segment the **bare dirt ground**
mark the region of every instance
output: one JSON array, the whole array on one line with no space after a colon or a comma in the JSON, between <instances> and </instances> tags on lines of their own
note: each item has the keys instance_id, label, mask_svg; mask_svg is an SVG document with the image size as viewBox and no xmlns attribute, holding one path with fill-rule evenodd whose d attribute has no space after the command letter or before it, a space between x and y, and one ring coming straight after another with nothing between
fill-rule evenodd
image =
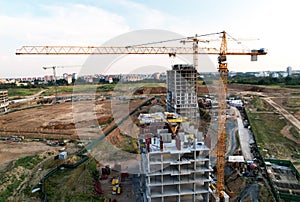
<instances>
[{"instance_id":1,"label":"bare dirt ground","mask_svg":"<svg viewBox=\"0 0 300 202\"><path fill-rule=\"evenodd\" d=\"M11 142L9 143L0 141L0 170L6 169L7 165L8 167L10 162L18 159L22 157L30 155L39 154L46 151L53 151L53 147L47 146L46 144L38 142Z\"/></svg>"},{"instance_id":2,"label":"bare dirt ground","mask_svg":"<svg viewBox=\"0 0 300 202\"><path fill-rule=\"evenodd\" d=\"M21 135L26 137L43 138L51 137L56 138L60 135L63 137L66 136L71 136L76 134L76 124L73 117L73 106L71 102L67 102L59 104L46 106L41 106L34 108L18 111L10 113L0 116L0 135L5 136L17 135ZM95 111L99 120L99 124L102 124L103 120L101 119L111 119L108 117L110 114L110 101L102 101L96 104ZM89 123L94 117L85 116L85 124L89 125ZM85 106L87 102L81 102L76 104L76 108L81 105Z\"/></svg>"},{"instance_id":3,"label":"bare dirt ground","mask_svg":"<svg viewBox=\"0 0 300 202\"><path fill-rule=\"evenodd\" d=\"M73 117L73 106L71 102L68 102L59 104L28 109L14 112L0 116L0 136L20 135L25 137L25 141L28 138L57 138L61 137L68 138L76 138L76 134L75 125ZM43 152L54 148L39 142L10 142L0 141L0 170L4 168L12 161L24 156ZM97 101L94 110L99 125L103 124L108 122L112 117L111 106L111 102L120 102L118 101L112 101L109 100L105 101ZM143 102L143 100L132 100L125 107L129 108L128 111L133 109ZM83 124L88 127L92 124L90 122L94 117L83 116L86 123ZM124 123L126 126L121 127L129 134L136 134L131 131L132 127ZM85 106L85 101L78 104ZM131 120L127 124L133 124ZM77 112L84 115L84 112Z\"/></svg>"},{"instance_id":4,"label":"bare dirt ground","mask_svg":"<svg viewBox=\"0 0 300 202\"><path fill-rule=\"evenodd\" d=\"M54 123L58 124L59 123L65 127L64 129L71 123L72 119L71 113L72 113L72 103L63 103L55 105L47 106L43 106L35 108L24 110L14 112L0 116L0 126L3 130L28 131L38 131L42 132L53 131L54 127ZM67 133L73 133L71 126L64 132ZM51 126L48 129L47 126Z\"/></svg>"}]
</instances>

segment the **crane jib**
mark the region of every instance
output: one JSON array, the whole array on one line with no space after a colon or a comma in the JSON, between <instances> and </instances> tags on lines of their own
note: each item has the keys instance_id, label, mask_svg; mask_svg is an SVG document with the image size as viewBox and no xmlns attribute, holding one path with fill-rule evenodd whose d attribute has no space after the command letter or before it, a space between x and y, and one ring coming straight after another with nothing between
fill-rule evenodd
<instances>
[{"instance_id":1,"label":"crane jib","mask_svg":"<svg viewBox=\"0 0 300 202\"><path fill-rule=\"evenodd\" d=\"M16 53L18 55L69 55L92 54L196 54L220 54L220 51L218 49L209 47L199 47L196 50L191 47L131 47L101 47L89 46L85 47L81 46L23 46L22 48L17 50ZM265 55L268 53L263 49L248 50L242 49L238 50L228 50L225 55Z\"/></svg>"}]
</instances>

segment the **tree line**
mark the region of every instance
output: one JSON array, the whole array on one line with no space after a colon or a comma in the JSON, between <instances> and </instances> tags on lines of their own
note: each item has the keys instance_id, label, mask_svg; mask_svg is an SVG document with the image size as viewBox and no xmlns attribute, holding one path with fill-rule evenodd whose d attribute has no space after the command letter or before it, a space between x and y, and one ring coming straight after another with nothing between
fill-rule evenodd
<instances>
[{"instance_id":1,"label":"tree line","mask_svg":"<svg viewBox=\"0 0 300 202\"><path fill-rule=\"evenodd\" d=\"M244 84L261 85L300 85L300 76L297 75L295 76L279 77L275 78L271 76L265 77L256 77L252 75L235 75L237 76L230 77L228 81L230 83Z\"/></svg>"}]
</instances>

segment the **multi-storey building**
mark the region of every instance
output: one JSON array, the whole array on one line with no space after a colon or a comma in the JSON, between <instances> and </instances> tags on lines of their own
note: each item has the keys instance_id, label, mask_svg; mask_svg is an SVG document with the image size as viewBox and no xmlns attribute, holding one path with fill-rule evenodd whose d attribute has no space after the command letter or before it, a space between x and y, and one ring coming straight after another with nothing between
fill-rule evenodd
<instances>
[{"instance_id":1,"label":"multi-storey building","mask_svg":"<svg viewBox=\"0 0 300 202\"><path fill-rule=\"evenodd\" d=\"M0 93L0 113L2 113L8 111L9 107L8 95L8 91L6 90L1 90Z\"/></svg>"},{"instance_id":2,"label":"multi-storey building","mask_svg":"<svg viewBox=\"0 0 300 202\"><path fill-rule=\"evenodd\" d=\"M175 112L197 123L199 119L199 113L197 99L197 94L196 89L197 85L197 71L193 65L177 64L172 67L172 70L167 71L167 104L169 112Z\"/></svg>"},{"instance_id":3,"label":"multi-storey building","mask_svg":"<svg viewBox=\"0 0 300 202\"><path fill-rule=\"evenodd\" d=\"M140 137L141 157L141 180L144 191L144 200L150 202L184 202L207 201L209 200L209 183L211 182L210 173L212 170L210 164L210 151L208 147L206 147L202 141L202 136L198 134L193 134L185 132L181 127L175 135L167 126L168 122L165 121L165 117L160 117L159 113L140 116L142 120L141 122L142 126Z\"/></svg>"}]
</instances>

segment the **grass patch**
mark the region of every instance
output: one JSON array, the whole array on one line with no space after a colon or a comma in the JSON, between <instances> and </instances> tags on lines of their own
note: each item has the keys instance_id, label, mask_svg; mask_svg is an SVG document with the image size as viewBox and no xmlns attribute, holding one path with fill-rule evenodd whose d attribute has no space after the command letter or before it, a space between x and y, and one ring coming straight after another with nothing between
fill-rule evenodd
<instances>
[{"instance_id":1,"label":"grass patch","mask_svg":"<svg viewBox=\"0 0 300 202\"><path fill-rule=\"evenodd\" d=\"M22 179L19 180L13 176L12 175L12 180L11 184L8 185L4 191L0 193L0 201L7 201L8 198L12 196L15 191L19 186L22 181Z\"/></svg>"},{"instance_id":2,"label":"grass patch","mask_svg":"<svg viewBox=\"0 0 300 202\"><path fill-rule=\"evenodd\" d=\"M299 138L300 138L300 134L295 127L291 127L289 131L294 137Z\"/></svg>"},{"instance_id":3,"label":"grass patch","mask_svg":"<svg viewBox=\"0 0 300 202\"><path fill-rule=\"evenodd\" d=\"M264 187L260 186L259 198L261 201L265 201L274 202L273 196L271 190L270 190L266 187Z\"/></svg>"},{"instance_id":4,"label":"grass patch","mask_svg":"<svg viewBox=\"0 0 300 202\"><path fill-rule=\"evenodd\" d=\"M286 124L286 120L279 119L279 116L275 114L265 113L253 113L246 109L249 120L257 141L258 145L260 145L262 150L267 148L268 152L261 152L265 156L268 154L273 155L277 158L290 158L292 154L296 154L300 151L296 143L284 137L280 132Z\"/></svg>"},{"instance_id":5,"label":"grass patch","mask_svg":"<svg viewBox=\"0 0 300 202\"><path fill-rule=\"evenodd\" d=\"M289 98L288 100L288 104L299 105L300 107L300 98Z\"/></svg>"},{"instance_id":6,"label":"grass patch","mask_svg":"<svg viewBox=\"0 0 300 202\"><path fill-rule=\"evenodd\" d=\"M29 156L23 157L19 159L15 162L14 167L22 166L23 167L27 169L31 169L37 165L35 164L37 164L43 160L43 158L41 158L41 157L37 155L32 155L34 156Z\"/></svg>"},{"instance_id":7,"label":"grass patch","mask_svg":"<svg viewBox=\"0 0 300 202\"><path fill-rule=\"evenodd\" d=\"M165 87L166 86L165 83L145 83L144 82L143 87Z\"/></svg>"},{"instance_id":8,"label":"grass patch","mask_svg":"<svg viewBox=\"0 0 300 202\"><path fill-rule=\"evenodd\" d=\"M47 198L49 202L54 201L52 202L61 201L103 201L94 197L94 190L93 186L94 178L93 173L95 173L96 167L96 161L93 159L91 159L74 169L65 169L60 171L56 173L52 176L46 181L46 188Z\"/></svg>"},{"instance_id":9,"label":"grass patch","mask_svg":"<svg viewBox=\"0 0 300 202\"><path fill-rule=\"evenodd\" d=\"M59 94L72 93L73 91L73 86L58 86L57 89L57 93ZM48 96L55 95L55 87L53 86L49 87L48 87L46 91L45 91L40 95L44 96Z\"/></svg>"},{"instance_id":10,"label":"grass patch","mask_svg":"<svg viewBox=\"0 0 300 202\"><path fill-rule=\"evenodd\" d=\"M128 88L132 89L136 88L145 87L165 87L165 83L119 83L117 84L94 84L96 85L90 84L86 85L62 86L57 86L57 91L58 95L61 94L79 93L90 92L101 93L110 92L115 90L118 92L128 92ZM41 94L43 96L48 96L55 95L55 87L53 86L49 86L46 91Z\"/></svg>"},{"instance_id":11,"label":"grass patch","mask_svg":"<svg viewBox=\"0 0 300 202\"><path fill-rule=\"evenodd\" d=\"M285 138L281 135L278 134L282 128L286 125L285 121L281 120L278 119L278 115L273 114L255 113L248 113L251 124L252 127L254 131L258 136L257 138L259 142L264 142L265 140L269 140L272 136L273 141L271 142L282 142Z\"/></svg>"},{"instance_id":12,"label":"grass patch","mask_svg":"<svg viewBox=\"0 0 300 202\"><path fill-rule=\"evenodd\" d=\"M97 86L97 87L96 91L99 92L108 92L113 91L116 86L116 84L102 84L104 85Z\"/></svg>"},{"instance_id":13,"label":"grass patch","mask_svg":"<svg viewBox=\"0 0 300 202\"><path fill-rule=\"evenodd\" d=\"M42 90L44 89L41 88L9 88L8 91L8 96L11 97L20 97L29 96L37 93L41 91Z\"/></svg>"},{"instance_id":14,"label":"grass patch","mask_svg":"<svg viewBox=\"0 0 300 202\"><path fill-rule=\"evenodd\" d=\"M259 97L257 97L253 98L250 102L251 106L252 104L254 108L256 108L257 111L269 111L270 109L270 105L263 100Z\"/></svg>"}]
</instances>

